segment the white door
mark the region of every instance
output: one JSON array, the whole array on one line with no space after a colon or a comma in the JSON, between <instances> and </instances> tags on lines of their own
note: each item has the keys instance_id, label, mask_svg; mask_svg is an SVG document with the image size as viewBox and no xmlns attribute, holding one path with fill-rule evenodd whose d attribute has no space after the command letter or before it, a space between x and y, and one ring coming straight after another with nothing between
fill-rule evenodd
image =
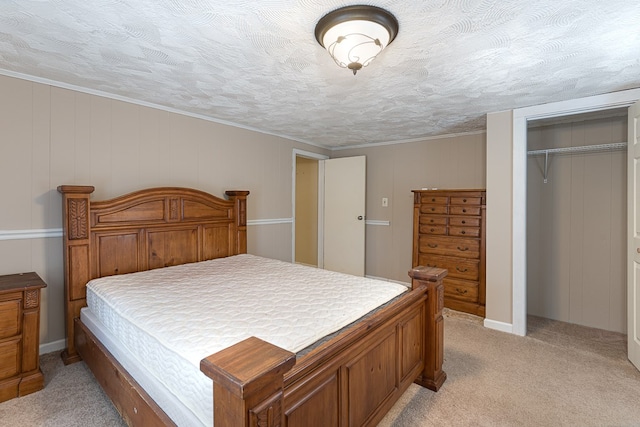
<instances>
[{"instance_id":1,"label":"white door","mask_svg":"<svg viewBox=\"0 0 640 427\"><path fill-rule=\"evenodd\" d=\"M366 178L366 160L365 156L350 157L324 160L324 228L323 251L323 267L328 270L336 271L360 276L364 276L365 270L365 200Z\"/></svg>"},{"instance_id":2,"label":"white door","mask_svg":"<svg viewBox=\"0 0 640 427\"><path fill-rule=\"evenodd\" d=\"M628 239L628 293L627 297L628 307L628 326L627 330L628 338L628 359L640 370L640 194L640 101L629 108L628 125Z\"/></svg>"}]
</instances>

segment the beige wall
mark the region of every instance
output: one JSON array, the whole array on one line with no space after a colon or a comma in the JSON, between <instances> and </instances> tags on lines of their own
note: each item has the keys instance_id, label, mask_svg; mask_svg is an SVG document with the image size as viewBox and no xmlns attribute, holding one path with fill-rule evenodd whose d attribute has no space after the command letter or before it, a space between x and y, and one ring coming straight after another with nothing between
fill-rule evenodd
<instances>
[{"instance_id":1,"label":"beige wall","mask_svg":"<svg viewBox=\"0 0 640 427\"><path fill-rule=\"evenodd\" d=\"M332 158L365 155L367 163L366 218L370 221L389 221L389 225L366 225L366 275L409 283L407 272L411 268L412 256L412 232L413 194L411 190L427 187L432 188L485 188L485 171L486 157L484 133L480 133L449 137L438 138L417 142L333 151ZM382 207L382 197L389 198L389 207Z\"/></svg>"},{"instance_id":2,"label":"beige wall","mask_svg":"<svg viewBox=\"0 0 640 427\"><path fill-rule=\"evenodd\" d=\"M325 150L277 137L151 108L0 75L0 192L3 202L0 211L0 230L61 229L61 199L55 188L62 184L86 184L95 186L94 200L99 200L150 186L191 186L222 197L225 189L244 189L252 191L248 201L248 220L291 218L292 152L294 148L326 154ZM41 343L59 342L64 336L62 250L61 237L36 239L0 240L0 274L35 271L47 282L48 287L43 293L41 329ZM283 260L291 260L291 224L251 225L248 231L249 252Z\"/></svg>"},{"instance_id":3,"label":"beige wall","mask_svg":"<svg viewBox=\"0 0 640 427\"><path fill-rule=\"evenodd\" d=\"M528 314L619 332L626 332L626 250L626 150L549 155L547 183L543 180L544 156L529 157L527 167L527 308ZM527 131L528 150L626 142L627 116L532 127Z\"/></svg>"},{"instance_id":4,"label":"beige wall","mask_svg":"<svg viewBox=\"0 0 640 427\"><path fill-rule=\"evenodd\" d=\"M487 254L486 265L486 318L494 328L501 329L501 325L508 329L512 322L512 208L512 185L511 178L513 161L512 156L512 111L487 114L487 235L486 250Z\"/></svg>"}]
</instances>

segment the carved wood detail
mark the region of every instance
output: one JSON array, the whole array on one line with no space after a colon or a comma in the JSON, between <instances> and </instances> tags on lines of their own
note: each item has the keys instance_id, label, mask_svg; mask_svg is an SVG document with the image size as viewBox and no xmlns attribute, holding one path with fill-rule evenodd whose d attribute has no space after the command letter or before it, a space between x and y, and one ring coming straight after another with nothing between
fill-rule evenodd
<instances>
[{"instance_id":1,"label":"carved wood detail","mask_svg":"<svg viewBox=\"0 0 640 427\"><path fill-rule=\"evenodd\" d=\"M170 220L178 220L179 218L179 199L175 198L171 198L173 199L170 199Z\"/></svg>"},{"instance_id":2,"label":"carved wood detail","mask_svg":"<svg viewBox=\"0 0 640 427\"><path fill-rule=\"evenodd\" d=\"M25 293L24 308L26 309L30 309L38 307L39 303L39 293L40 293L39 289L37 290L27 290Z\"/></svg>"},{"instance_id":3,"label":"carved wood detail","mask_svg":"<svg viewBox=\"0 0 640 427\"><path fill-rule=\"evenodd\" d=\"M274 397L268 400L264 403L250 410L250 419L251 417L250 426L253 427L281 427L282 413L282 393L277 393Z\"/></svg>"},{"instance_id":4,"label":"carved wood detail","mask_svg":"<svg viewBox=\"0 0 640 427\"><path fill-rule=\"evenodd\" d=\"M87 199L69 199L69 222L68 239L73 240L84 239L88 238L88 218Z\"/></svg>"}]
</instances>

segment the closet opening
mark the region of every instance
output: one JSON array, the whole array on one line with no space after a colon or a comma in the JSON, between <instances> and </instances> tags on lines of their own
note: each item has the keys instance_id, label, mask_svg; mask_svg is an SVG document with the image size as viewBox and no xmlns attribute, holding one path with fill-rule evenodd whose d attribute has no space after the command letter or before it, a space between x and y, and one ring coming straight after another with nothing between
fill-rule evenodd
<instances>
[{"instance_id":1,"label":"closet opening","mask_svg":"<svg viewBox=\"0 0 640 427\"><path fill-rule=\"evenodd\" d=\"M527 126L526 233L526 305L528 330L546 319L624 334L627 328L627 255L627 107L608 110L530 121Z\"/></svg>"}]
</instances>

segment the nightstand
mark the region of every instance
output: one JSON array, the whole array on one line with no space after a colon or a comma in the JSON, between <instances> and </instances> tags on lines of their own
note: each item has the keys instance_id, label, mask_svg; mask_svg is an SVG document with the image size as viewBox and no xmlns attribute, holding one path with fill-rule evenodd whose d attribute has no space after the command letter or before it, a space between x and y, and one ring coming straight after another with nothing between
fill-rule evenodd
<instances>
[{"instance_id":1,"label":"nightstand","mask_svg":"<svg viewBox=\"0 0 640 427\"><path fill-rule=\"evenodd\" d=\"M42 389L44 385L44 378L39 366L39 344L40 290L47 286L35 272L0 276L0 402L29 394Z\"/></svg>"}]
</instances>

